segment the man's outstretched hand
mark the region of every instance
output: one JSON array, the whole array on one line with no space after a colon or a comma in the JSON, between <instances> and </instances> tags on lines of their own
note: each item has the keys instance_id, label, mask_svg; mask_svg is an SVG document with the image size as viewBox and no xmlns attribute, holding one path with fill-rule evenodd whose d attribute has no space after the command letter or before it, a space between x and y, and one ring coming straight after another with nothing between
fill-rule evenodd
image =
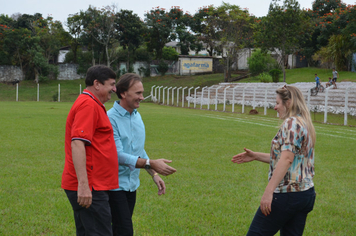
<instances>
[{"instance_id":1,"label":"man's outstretched hand","mask_svg":"<svg viewBox=\"0 0 356 236\"><path fill-rule=\"evenodd\" d=\"M171 163L172 161L170 160L162 159L159 159L155 160L150 160L150 164L152 169L154 170L158 173L164 176L170 175L177 171L176 170L176 169L166 164L167 163Z\"/></svg>"}]
</instances>

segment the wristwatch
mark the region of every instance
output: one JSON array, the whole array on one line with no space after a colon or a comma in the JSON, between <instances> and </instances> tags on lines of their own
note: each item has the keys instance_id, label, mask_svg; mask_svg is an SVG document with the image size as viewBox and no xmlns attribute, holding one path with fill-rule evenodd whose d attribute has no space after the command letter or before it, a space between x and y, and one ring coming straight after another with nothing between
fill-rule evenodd
<instances>
[{"instance_id":1,"label":"wristwatch","mask_svg":"<svg viewBox=\"0 0 356 236\"><path fill-rule=\"evenodd\" d=\"M150 162L148 158L146 161L145 167L146 171L147 169L151 169Z\"/></svg>"}]
</instances>

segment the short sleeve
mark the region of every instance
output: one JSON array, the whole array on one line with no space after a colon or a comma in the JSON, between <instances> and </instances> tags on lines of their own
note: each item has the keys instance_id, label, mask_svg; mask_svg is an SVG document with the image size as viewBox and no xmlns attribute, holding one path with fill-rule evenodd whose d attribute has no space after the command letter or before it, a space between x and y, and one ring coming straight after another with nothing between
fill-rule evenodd
<instances>
[{"instance_id":1,"label":"short sleeve","mask_svg":"<svg viewBox=\"0 0 356 236\"><path fill-rule=\"evenodd\" d=\"M76 113L74 117L71 134L71 139L74 140L81 140L87 143L87 145L90 145L94 134L96 125L95 122L97 119L97 115L95 109L91 104L87 103L83 103L82 105L78 107Z\"/></svg>"},{"instance_id":2,"label":"short sleeve","mask_svg":"<svg viewBox=\"0 0 356 236\"><path fill-rule=\"evenodd\" d=\"M287 119L286 120L281 128L282 136L282 140L281 151L283 151L287 150L293 152L294 154L298 153L298 149L299 151L301 147L301 138L302 140L301 132L301 128L300 124L295 117L291 117Z\"/></svg>"}]
</instances>

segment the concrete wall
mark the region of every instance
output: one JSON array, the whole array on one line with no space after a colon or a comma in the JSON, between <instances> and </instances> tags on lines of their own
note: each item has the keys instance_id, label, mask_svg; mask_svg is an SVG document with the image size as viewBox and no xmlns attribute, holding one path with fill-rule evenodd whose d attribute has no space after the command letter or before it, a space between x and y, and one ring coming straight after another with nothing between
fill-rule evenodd
<instances>
[{"instance_id":1,"label":"concrete wall","mask_svg":"<svg viewBox=\"0 0 356 236\"><path fill-rule=\"evenodd\" d=\"M245 70L249 68L247 61L247 57L248 59L252 54L253 49L251 48L243 48L245 49L241 49L238 53L238 61L237 66L239 70Z\"/></svg>"},{"instance_id":2,"label":"concrete wall","mask_svg":"<svg viewBox=\"0 0 356 236\"><path fill-rule=\"evenodd\" d=\"M308 63L304 56L302 54L294 55L296 54L291 54L289 55L288 56L288 69L297 68L307 67L308 65Z\"/></svg>"},{"instance_id":3,"label":"concrete wall","mask_svg":"<svg viewBox=\"0 0 356 236\"><path fill-rule=\"evenodd\" d=\"M0 82L10 82L19 81L23 80L24 77L20 67L14 66L5 65L1 65L0 68Z\"/></svg>"},{"instance_id":4,"label":"concrete wall","mask_svg":"<svg viewBox=\"0 0 356 236\"><path fill-rule=\"evenodd\" d=\"M148 67L148 63L144 61L137 61L132 65L133 67L133 71L134 69L133 73L135 73L143 77L144 75L142 72L141 74L139 69ZM126 62L120 62L118 66L119 69L121 70L125 69L126 73L128 70L126 67Z\"/></svg>"},{"instance_id":5,"label":"concrete wall","mask_svg":"<svg viewBox=\"0 0 356 236\"><path fill-rule=\"evenodd\" d=\"M84 75L78 75L77 72L78 65L76 64L59 64L58 66L59 74L57 79L60 80L74 80L78 79L83 78L86 76Z\"/></svg>"}]
</instances>

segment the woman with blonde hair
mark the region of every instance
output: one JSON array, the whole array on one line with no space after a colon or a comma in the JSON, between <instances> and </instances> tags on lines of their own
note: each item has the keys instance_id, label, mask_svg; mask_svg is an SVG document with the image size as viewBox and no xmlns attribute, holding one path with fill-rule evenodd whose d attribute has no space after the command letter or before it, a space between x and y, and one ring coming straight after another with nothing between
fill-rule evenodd
<instances>
[{"instance_id":1,"label":"woman with blonde hair","mask_svg":"<svg viewBox=\"0 0 356 236\"><path fill-rule=\"evenodd\" d=\"M297 88L293 86L285 86L276 90L276 104L274 108L278 113L280 118L284 120L277 133L272 140L270 153L266 153L254 152L248 149L244 148L245 152L236 155L232 158L232 162L240 164L256 160L269 164L269 182L264 192L258 209L248 231L247 235L264 235L262 236L274 235L280 230L280 235L302 235L304 230L307 215L313 208L316 195L313 182L314 172L314 149L316 137L315 130L311 120L309 110L305 102L302 92Z\"/></svg>"}]
</instances>

